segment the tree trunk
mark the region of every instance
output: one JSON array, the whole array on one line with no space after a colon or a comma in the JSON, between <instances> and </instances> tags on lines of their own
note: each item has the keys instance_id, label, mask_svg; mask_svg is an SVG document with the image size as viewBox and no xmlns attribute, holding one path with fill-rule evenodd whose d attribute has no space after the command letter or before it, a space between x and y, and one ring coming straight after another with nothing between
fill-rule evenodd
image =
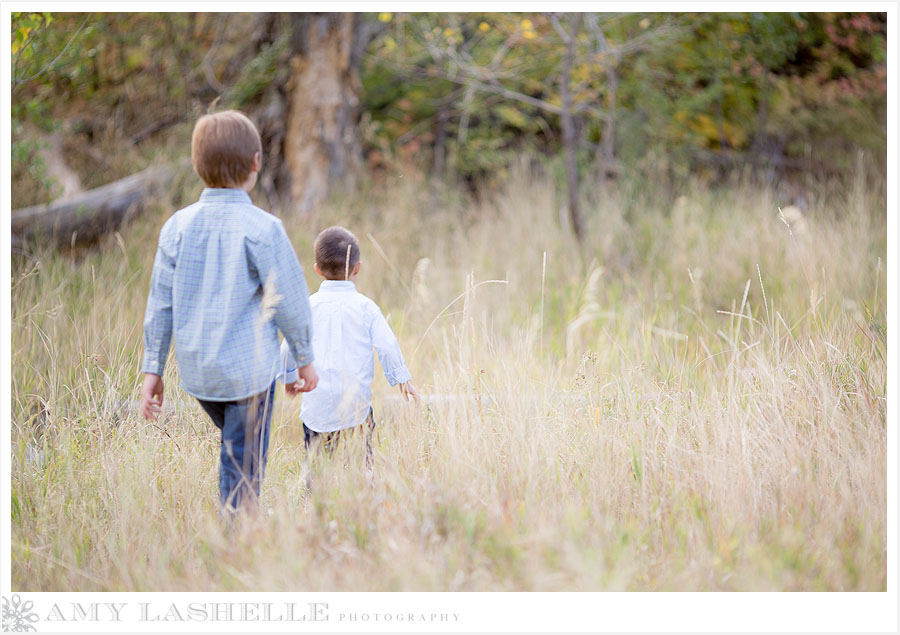
<instances>
[{"instance_id":1,"label":"tree trunk","mask_svg":"<svg viewBox=\"0 0 900 635\"><path fill-rule=\"evenodd\" d=\"M615 138L617 90L619 79L616 60L607 66L607 110L605 120L605 126L602 141L602 149L604 169L604 177L609 178L615 175Z\"/></svg>"},{"instance_id":2,"label":"tree trunk","mask_svg":"<svg viewBox=\"0 0 900 635\"><path fill-rule=\"evenodd\" d=\"M714 61L714 73L713 80L717 88L716 103L716 121L719 144L719 155L718 178L721 181L725 176L728 170L729 161L727 152L728 150L728 143L725 131L724 104L724 97L725 87L721 76L720 61L720 55ZM716 38L716 44L720 51L721 42L717 33Z\"/></svg>"},{"instance_id":3,"label":"tree trunk","mask_svg":"<svg viewBox=\"0 0 900 635\"><path fill-rule=\"evenodd\" d=\"M573 108L570 84L572 67L574 62L576 39L581 21L581 13L575 13L572 19L571 30L567 37L566 48L560 80L562 140L564 146L567 180L569 214L575 236L580 244L583 239L583 224L580 208L580 191L577 158L577 144L573 114Z\"/></svg>"},{"instance_id":4,"label":"tree trunk","mask_svg":"<svg viewBox=\"0 0 900 635\"><path fill-rule=\"evenodd\" d=\"M292 31L291 75L288 86L287 122L284 140L284 157L290 177L290 192L294 210L307 213L323 200L335 186L353 187L355 170L361 165L361 145L358 138L357 125L360 114L360 102L358 94L362 86L355 65L354 54L357 43L357 17L351 13L294 13L290 15Z\"/></svg>"},{"instance_id":5,"label":"tree trunk","mask_svg":"<svg viewBox=\"0 0 900 635\"><path fill-rule=\"evenodd\" d=\"M769 70L765 68L759 91L757 110L757 128L751 146L751 159L754 166L762 165L767 183L774 179L774 173L770 164L771 155L766 132L768 114L770 81L769 80Z\"/></svg>"},{"instance_id":6,"label":"tree trunk","mask_svg":"<svg viewBox=\"0 0 900 635\"><path fill-rule=\"evenodd\" d=\"M438 111L435 118L435 130L434 153L432 169L435 177L443 178L444 174L446 142L446 126L449 115L449 111L447 107L442 106Z\"/></svg>"}]
</instances>

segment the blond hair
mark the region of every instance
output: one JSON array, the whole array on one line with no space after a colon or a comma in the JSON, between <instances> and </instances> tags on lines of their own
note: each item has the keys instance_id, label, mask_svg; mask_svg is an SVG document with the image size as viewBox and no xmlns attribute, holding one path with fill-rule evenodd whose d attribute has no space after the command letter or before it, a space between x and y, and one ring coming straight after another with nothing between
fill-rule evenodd
<instances>
[{"instance_id":1,"label":"blond hair","mask_svg":"<svg viewBox=\"0 0 900 635\"><path fill-rule=\"evenodd\" d=\"M256 126L241 111L229 110L218 113L201 116L193 129L191 157L194 169L207 186L214 188L229 188L238 187L249 179L253 166L254 153L262 154L261 139Z\"/></svg>"}]
</instances>

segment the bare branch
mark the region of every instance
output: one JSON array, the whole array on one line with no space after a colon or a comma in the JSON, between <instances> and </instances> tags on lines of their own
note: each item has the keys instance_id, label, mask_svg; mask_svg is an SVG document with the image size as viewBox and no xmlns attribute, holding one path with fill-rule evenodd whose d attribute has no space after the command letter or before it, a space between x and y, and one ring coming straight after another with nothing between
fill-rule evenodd
<instances>
[{"instance_id":1,"label":"bare branch","mask_svg":"<svg viewBox=\"0 0 900 635\"><path fill-rule=\"evenodd\" d=\"M228 20L227 16L220 16L217 21L216 26L216 31L213 38L213 41L198 66L188 73L188 78L194 77L198 71L201 71L208 85L220 94L225 92L226 87L219 82L209 65L218 47L220 46L223 35L227 27Z\"/></svg>"},{"instance_id":2,"label":"bare branch","mask_svg":"<svg viewBox=\"0 0 900 635\"><path fill-rule=\"evenodd\" d=\"M593 55L611 55L614 65L619 63L623 58L636 53L650 49L663 43L668 38L679 35L684 30L669 23L665 23L654 29L649 30L621 44L615 45L610 43L603 32L596 13L588 13L585 20L588 32L592 35L595 43Z\"/></svg>"},{"instance_id":3,"label":"bare branch","mask_svg":"<svg viewBox=\"0 0 900 635\"><path fill-rule=\"evenodd\" d=\"M488 66L493 69L497 69L507 53L511 48L515 40L515 35L510 35L501 45Z\"/></svg>"},{"instance_id":4,"label":"bare branch","mask_svg":"<svg viewBox=\"0 0 900 635\"><path fill-rule=\"evenodd\" d=\"M586 16L586 24L588 32L593 36L597 46L594 52L605 53L608 49L608 43L599 24L597 13L591 13Z\"/></svg>"},{"instance_id":5,"label":"bare branch","mask_svg":"<svg viewBox=\"0 0 900 635\"><path fill-rule=\"evenodd\" d=\"M472 85L484 91L500 95L516 101L534 106L546 112L550 112L555 114L559 114L563 111L560 107L541 99L526 95L502 86L495 80L491 83L485 83L472 78Z\"/></svg>"},{"instance_id":6,"label":"bare branch","mask_svg":"<svg viewBox=\"0 0 900 635\"><path fill-rule=\"evenodd\" d=\"M570 36L565 30L562 26L558 19L557 15L554 13L545 13L554 28L564 43L568 44Z\"/></svg>"},{"instance_id":7,"label":"bare branch","mask_svg":"<svg viewBox=\"0 0 900 635\"><path fill-rule=\"evenodd\" d=\"M515 101L533 106L543 111L559 115L563 112L561 107L545 100L530 96L501 85L496 78L491 77L483 81L468 69L457 66L455 70L463 71L459 73L452 73L444 69L438 71L441 77L448 80L464 86L472 86L482 91L500 95ZM598 118L603 118L605 113L588 102L583 102L573 106L573 113L577 114L586 113Z\"/></svg>"},{"instance_id":8,"label":"bare branch","mask_svg":"<svg viewBox=\"0 0 900 635\"><path fill-rule=\"evenodd\" d=\"M620 59L636 53L650 49L663 43L665 39L680 35L684 30L680 27L674 26L670 24L664 24L654 29L649 30L634 38L620 45L613 46L612 49Z\"/></svg>"}]
</instances>

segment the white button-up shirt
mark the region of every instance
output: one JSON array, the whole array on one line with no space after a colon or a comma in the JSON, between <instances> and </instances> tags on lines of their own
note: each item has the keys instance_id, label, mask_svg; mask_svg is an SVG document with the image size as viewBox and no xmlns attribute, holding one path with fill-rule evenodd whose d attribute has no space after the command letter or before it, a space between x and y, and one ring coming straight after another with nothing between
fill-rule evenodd
<instances>
[{"instance_id":1,"label":"white button-up shirt","mask_svg":"<svg viewBox=\"0 0 900 635\"><path fill-rule=\"evenodd\" d=\"M373 348L377 354L386 378L391 386L410 381L411 376L406 366L396 338L377 303L357 291L352 281L325 280L309 299L312 316L312 349L319 381L316 388L302 396L300 418L307 427L316 432L331 432L364 423L368 415L372 398L371 386L374 376ZM298 380L297 365L286 342L281 347L283 380L288 383Z\"/></svg>"}]
</instances>

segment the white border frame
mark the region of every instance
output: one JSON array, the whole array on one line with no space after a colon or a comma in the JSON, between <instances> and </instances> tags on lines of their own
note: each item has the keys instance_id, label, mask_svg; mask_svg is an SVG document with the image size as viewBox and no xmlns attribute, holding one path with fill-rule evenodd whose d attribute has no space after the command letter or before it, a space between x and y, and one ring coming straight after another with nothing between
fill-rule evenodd
<instances>
[{"instance_id":1,"label":"white border frame","mask_svg":"<svg viewBox=\"0 0 900 635\"><path fill-rule=\"evenodd\" d=\"M897 4L893 2L733 2L726 10L873 11L888 13L888 247L887 251L888 327L888 407L887 592L843 593L378 593L24 593L23 601L32 601L39 616L38 632L151 632L188 629L199 632L284 631L325 632L356 631L610 631L796 631L835 632L896 631L898 627L897 576L897 411L898 361L897 312L898 270L897 165ZM0 428L0 563L0 595L11 599L10 487L11 365L10 214L10 166L11 128L10 48L0 47L0 76L2 80L2 172L0 184L0 214L4 223L0 236L2 291L0 298ZM133 2L126 6L132 12L159 10L242 12L263 10L436 11L534 11L548 8L549 2L416 2L385 0L374 2L260 2L251 4L231 2ZM252 614L254 603L292 603L308 608L310 603L325 603L328 620L286 622L230 621L189 621L170 623L140 620L140 603L148 603L148 617L167 613L173 603L186 616L191 603L244 603ZM721 2L576 2L563 0L552 3L554 10L697 11L724 9ZM92 2L5 2L0 19L3 33L10 33L12 10L85 11L119 10L122 3ZM92 603L124 603L121 621L104 620L98 612L98 621L52 622L46 620L55 604L71 612L72 602L87 607ZM457 614L456 619L416 621L385 620L383 614ZM355 622L346 616L357 613Z\"/></svg>"}]
</instances>

